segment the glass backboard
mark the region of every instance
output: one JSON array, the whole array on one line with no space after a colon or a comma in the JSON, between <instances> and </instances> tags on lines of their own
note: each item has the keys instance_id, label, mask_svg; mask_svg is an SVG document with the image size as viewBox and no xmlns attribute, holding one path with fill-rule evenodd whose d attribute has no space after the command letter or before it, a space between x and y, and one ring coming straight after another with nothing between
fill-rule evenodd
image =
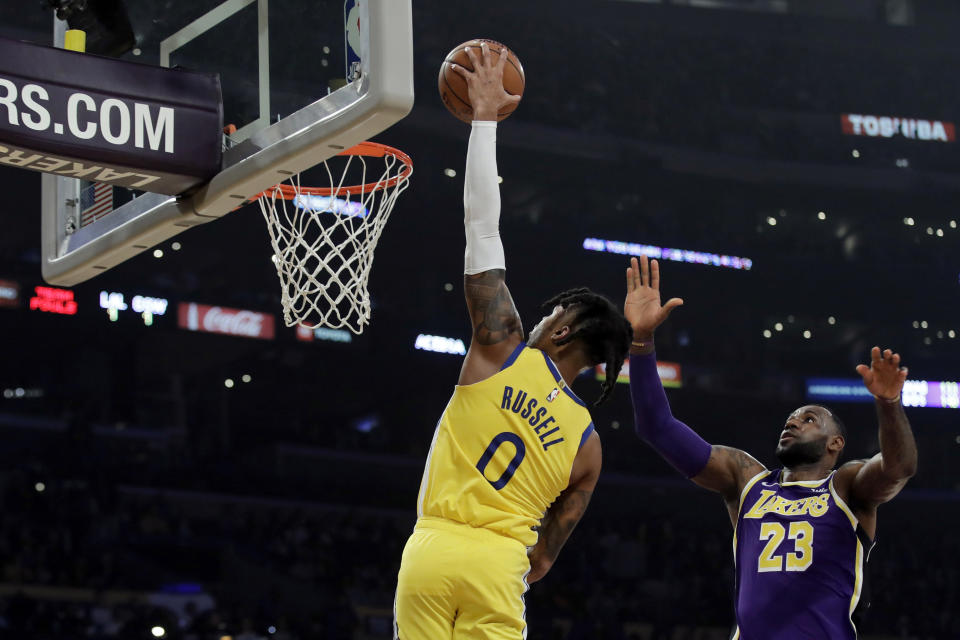
<instances>
[{"instance_id":1,"label":"glass backboard","mask_svg":"<svg viewBox=\"0 0 960 640\"><path fill-rule=\"evenodd\" d=\"M224 126L233 125L224 139L222 170L208 183L192 193L176 196L160 195L45 174L42 183L44 279L51 284L69 286L88 279L193 226L214 220L249 202L254 195L382 131L407 115L413 103L411 0L172 0L161 3L150 0L124 0L137 45L121 57L139 63L221 74ZM54 43L61 47L66 24L52 16Z\"/></svg>"}]
</instances>

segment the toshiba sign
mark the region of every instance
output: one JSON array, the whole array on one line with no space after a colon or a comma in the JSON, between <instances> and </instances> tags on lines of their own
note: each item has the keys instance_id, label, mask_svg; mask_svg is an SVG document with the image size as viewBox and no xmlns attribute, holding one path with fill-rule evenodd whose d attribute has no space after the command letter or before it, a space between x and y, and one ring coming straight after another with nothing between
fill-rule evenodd
<instances>
[{"instance_id":1,"label":"toshiba sign","mask_svg":"<svg viewBox=\"0 0 960 640\"><path fill-rule=\"evenodd\" d=\"M275 334L274 318L272 314L192 303L179 303L178 310L178 326L188 330L262 339L273 339Z\"/></svg>"},{"instance_id":2,"label":"toshiba sign","mask_svg":"<svg viewBox=\"0 0 960 640\"><path fill-rule=\"evenodd\" d=\"M844 134L849 135L890 138L897 136L912 139L927 141L950 142L955 142L955 123L944 121L856 114L842 114L842 129Z\"/></svg>"}]
</instances>

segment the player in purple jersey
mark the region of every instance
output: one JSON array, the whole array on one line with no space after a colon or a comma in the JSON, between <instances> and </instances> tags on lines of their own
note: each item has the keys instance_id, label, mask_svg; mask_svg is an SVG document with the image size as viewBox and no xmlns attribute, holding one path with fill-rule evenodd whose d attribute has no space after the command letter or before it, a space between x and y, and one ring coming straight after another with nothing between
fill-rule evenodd
<instances>
[{"instance_id":1,"label":"player in purple jersey","mask_svg":"<svg viewBox=\"0 0 960 640\"><path fill-rule=\"evenodd\" d=\"M880 453L867 460L854 460L834 469L847 439L843 424L826 406L803 405L786 417L775 452L783 469L768 470L744 450L709 444L672 415L656 369L653 339L654 331L683 300L674 297L661 305L658 264L644 257L627 268L627 293L624 312L634 331L629 367L637 433L674 467L697 484L723 495L734 531L736 588L734 640L854 640L857 636L853 618L863 587L863 568L874 540L878 506L896 496L917 469L917 449L899 397L907 374L898 354L874 346L870 365L856 366L866 387L874 396L879 425Z\"/></svg>"}]
</instances>

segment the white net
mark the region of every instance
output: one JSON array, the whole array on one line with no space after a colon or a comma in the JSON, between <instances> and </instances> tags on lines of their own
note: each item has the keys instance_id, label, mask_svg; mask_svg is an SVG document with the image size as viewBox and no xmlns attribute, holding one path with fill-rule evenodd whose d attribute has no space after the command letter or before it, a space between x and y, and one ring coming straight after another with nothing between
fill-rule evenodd
<instances>
[{"instance_id":1,"label":"white net","mask_svg":"<svg viewBox=\"0 0 960 640\"><path fill-rule=\"evenodd\" d=\"M278 275L281 282L281 299L286 326L346 328L359 335L370 321L371 303L367 285L378 240L399 195L407 188L413 168L408 156L394 149L371 143L362 144L323 163L330 187L321 189L301 187L299 175L260 194L258 200L268 227ZM376 155L359 155L373 149Z\"/></svg>"}]
</instances>

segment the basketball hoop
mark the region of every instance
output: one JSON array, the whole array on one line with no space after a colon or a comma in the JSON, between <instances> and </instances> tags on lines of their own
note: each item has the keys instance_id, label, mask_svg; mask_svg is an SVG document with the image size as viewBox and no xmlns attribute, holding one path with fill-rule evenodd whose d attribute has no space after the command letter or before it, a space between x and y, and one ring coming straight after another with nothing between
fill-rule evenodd
<instances>
[{"instance_id":1,"label":"basketball hoop","mask_svg":"<svg viewBox=\"0 0 960 640\"><path fill-rule=\"evenodd\" d=\"M411 157L399 150L379 143L363 142L323 162L329 187L302 187L298 174L256 196L268 227L278 275L281 282L281 301L286 326L347 328L358 335L369 322L371 309L367 286L377 242L399 196L407 187L413 168ZM369 177L380 174L378 178L370 182Z\"/></svg>"}]
</instances>

